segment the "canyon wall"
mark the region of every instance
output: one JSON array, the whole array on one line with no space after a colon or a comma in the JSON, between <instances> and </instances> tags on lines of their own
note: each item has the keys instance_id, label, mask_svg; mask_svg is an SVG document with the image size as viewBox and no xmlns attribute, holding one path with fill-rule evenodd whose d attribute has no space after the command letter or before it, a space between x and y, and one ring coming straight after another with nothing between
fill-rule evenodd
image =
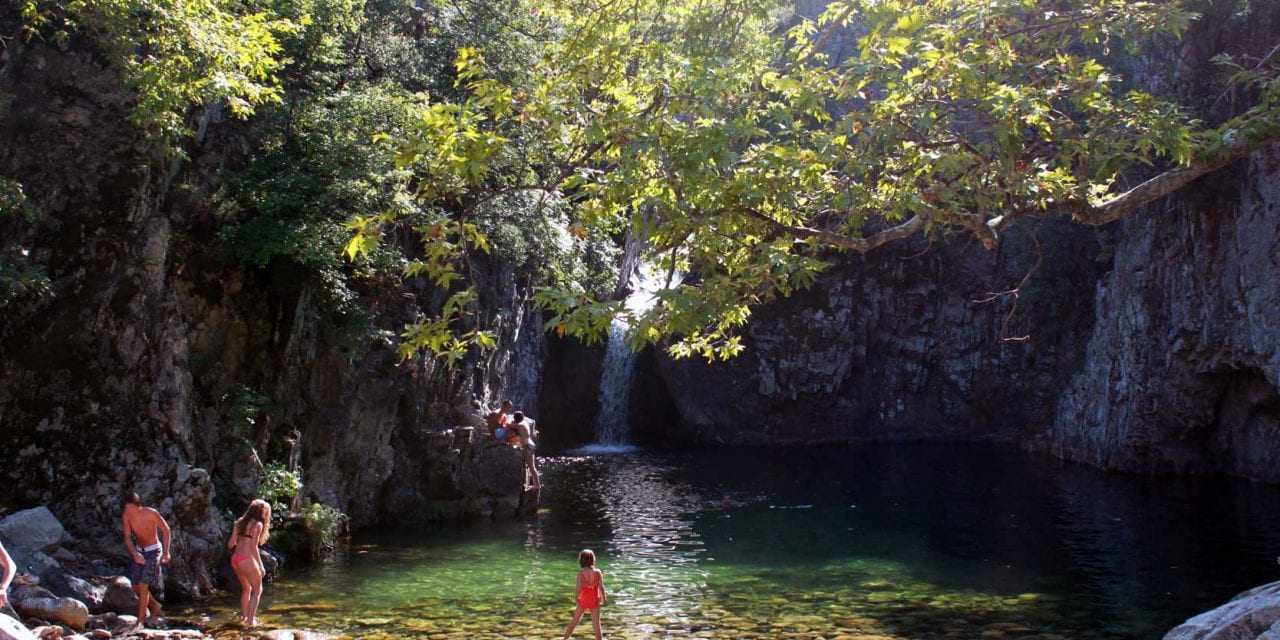
<instances>
[{"instance_id":1,"label":"canyon wall","mask_svg":"<svg viewBox=\"0 0 1280 640\"><path fill-rule=\"evenodd\" d=\"M737 360L713 365L655 355L635 385L641 437L655 444L803 442L889 440L991 440L1011 442L1112 469L1148 472L1225 473L1280 482L1280 252L1280 147L1273 147L1193 184L1183 192L1101 229L1087 228L1059 220L1021 224L991 253L963 235L916 241L861 256L834 256L832 268L810 290L759 308L746 331L746 352ZM1247 105L1248 96L1224 87L1210 59L1221 51L1261 57L1271 50L1280 27L1280 5L1215 1L1196 4L1203 16L1180 46L1120 61L1139 82L1163 93L1177 93L1219 120ZM1016 296L1009 294L1027 272L1033 272ZM665 404L673 404L675 416L662 415Z\"/></svg>"},{"instance_id":2,"label":"canyon wall","mask_svg":"<svg viewBox=\"0 0 1280 640\"><path fill-rule=\"evenodd\" d=\"M75 39L64 44L10 40L0 52L0 176L20 184L26 199L18 211L0 211L4 265L34 265L48 291L4 301L0 322L0 510L47 504L77 537L80 552L124 564L118 529L121 494L135 489L175 525L175 559L170 586L183 596L209 592L230 516L255 494L265 460L297 459L301 464L307 497L342 509L355 527L457 518L509 516L528 505L518 452L485 446L469 429L478 420L475 402L507 394L535 403L544 349L540 318L526 303L512 266L480 256L473 267L485 308L501 312L498 350L447 369L420 358L401 363L391 334L439 301L439 293L420 286L393 284L355 292L367 316L356 321L336 313L315 277L281 262L255 269L226 259L219 244L216 203L220 171L241 161L249 151L243 123L226 120L215 109L203 112L185 160L156 158L130 120L133 98L93 45ZM5 34L18 31L17 7L6 5L0 12Z\"/></svg>"}]
</instances>

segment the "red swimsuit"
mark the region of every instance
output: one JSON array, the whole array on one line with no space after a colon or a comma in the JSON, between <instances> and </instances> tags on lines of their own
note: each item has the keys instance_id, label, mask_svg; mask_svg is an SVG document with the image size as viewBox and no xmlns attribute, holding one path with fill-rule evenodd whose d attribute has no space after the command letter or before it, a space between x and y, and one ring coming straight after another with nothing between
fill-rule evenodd
<instances>
[{"instance_id":1,"label":"red swimsuit","mask_svg":"<svg viewBox=\"0 0 1280 640\"><path fill-rule=\"evenodd\" d=\"M600 606L600 583L598 575L595 571L592 571L589 585L580 586L577 596L577 603L580 608L594 610Z\"/></svg>"}]
</instances>

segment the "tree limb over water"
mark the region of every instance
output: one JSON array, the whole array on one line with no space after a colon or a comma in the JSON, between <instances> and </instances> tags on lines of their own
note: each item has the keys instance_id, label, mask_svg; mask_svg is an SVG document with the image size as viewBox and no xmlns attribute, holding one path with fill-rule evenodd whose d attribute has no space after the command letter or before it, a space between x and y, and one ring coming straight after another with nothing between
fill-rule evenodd
<instances>
[{"instance_id":1,"label":"tree limb over water","mask_svg":"<svg viewBox=\"0 0 1280 640\"><path fill-rule=\"evenodd\" d=\"M1052 5L993 0L843 0L832 2L816 20L797 20L783 33L772 1L545 0L532 4L520 35L534 40L536 55L523 67L493 65L482 47L461 49L456 67L465 98L424 106L420 125L396 142L423 202L461 215L505 192L531 185L562 196L572 237L627 232L643 241L647 259L661 271L694 273L639 317L630 318L632 346L664 342L675 356L732 357L743 348L737 334L755 306L805 287L843 251L865 253L906 238L952 229L973 234L989 249L997 246L999 233L1018 218L1066 214L1090 226L1114 221L1279 138L1280 70L1268 55L1234 68L1259 105L1221 128L1209 131L1174 100L1131 88L1109 64L1113 47L1137 48L1181 37L1196 17L1179 2L1069 0ZM593 298L572 281L561 281L535 294L557 332L596 341L622 309L613 300ZM1120 190L1119 181L1139 166L1172 167L1131 189ZM848 59L831 59L832 48L857 51Z\"/></svg>"}]
</instances>

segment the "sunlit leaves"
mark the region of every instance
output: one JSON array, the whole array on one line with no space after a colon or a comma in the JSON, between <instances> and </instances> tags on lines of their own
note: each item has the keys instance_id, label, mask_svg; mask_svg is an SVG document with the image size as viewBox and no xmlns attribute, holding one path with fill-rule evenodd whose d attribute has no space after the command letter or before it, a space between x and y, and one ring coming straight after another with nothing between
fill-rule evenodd
<instances>
[{"instance_id":1,"label":"sunlit leaves","mask_svg":"<svg viewBox=\"0 0 1280 640\"><path fill-rule=\"evenodd\" d=\"M133 120L168 152L179 153L178 143L192 132L188 109L197 106L222 104L235 117L248 117L259 105L279 101L282 95L275 76L283 64L281 37L297 32L309 19L306 12L287 17L270 8L237 0L72 0L61 2L29 0L22 6L29 36L64 40L79 29L97 36L115 60L136 97Z\"/></svg>"},{"instance_id":2,"label":"sunlit leaves","mask_svg":"<svg viewBox=\"0 0 1280 640\"><path fill-rule=\"evenodd\" d=\"M455 64L462 99L432 102L423 112L420 124L399 146L403 165L416 173L419 197L465 217L468 209L500 193L530 188L560 194L572 211L574 236L628 231L659 271L693 273L687 283L660 293L655 307L629 320L632 346L665 342L676 356L731 357L742 348L737 335L755 305L806 286L832 259L831 250L854 247L866 232L911 220L936 233L959 228L992 243L990 225L1025 215L1048 214L1113 197L1124 171L1135 164L1186 165L1216 143L1194 133L1196 124L1173 103L1121 86L1121 76L1104 63L1112 47L1136 48L1154 34L1181 34L1194 17L1177 2L1134 0L1070 0L1049 4L1027 0L843 0L832 2L816 20L801 20L783 32L777 28L779 2L540 0L529 4L534 25L519 33L537 40L532 59L518 69L495 69L486 63L482 44L461 51ZM549 330L590 340L603 336L615 316L632 314L616 300L602 300L567 282L535 298L550 314ZM857 52L846 60L830 60L827 47L837 33L856 36Z\"/></svg>"}]
</instances>

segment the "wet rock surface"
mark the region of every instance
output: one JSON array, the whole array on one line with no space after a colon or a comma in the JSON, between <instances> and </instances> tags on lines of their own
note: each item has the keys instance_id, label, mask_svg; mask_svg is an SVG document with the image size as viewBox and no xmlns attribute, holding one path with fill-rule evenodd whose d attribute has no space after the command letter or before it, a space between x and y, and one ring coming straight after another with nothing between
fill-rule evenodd
<instances>
[{"instance_id":1,"label":"wet rock surface","mask_svg":"<svg viewBox=\"0 0 1280 640\"><path fill-rule=\"evenodd\" d=\"M1222 606L1193 617L1164 636L1164 640L1272 640L1280 637L1280 582L1257 587L1241 594Z\"/></svg>"},{"instance_id":2,"label":"wet rock surface","mask_svg":"<svg viewBox=\"0 0 1280 640\"><path fill-rule=\"evenodd\" d=\"M599 398L605 348L603 344L587 345L572 338L549 337L547 361L544 368L542 384L545 392L540 394L537 409L542 432L538 444L545 452L574 447L593 441L600 404Z\"/></svg>"},{"instance_id":3,"label":"wet rock surface","mask_svg":"<svg viewBox=\"0 0 1280 640\"><path fill-rule=\"evenodd\" d=\"M472 427L460 427L435 431L417 431L400 440L397 449L406 455L398 477L402 480L388 493L386 500L395 516L392 520L398 524L418 524L451 520L486 518L511 518L536 508L536 493L526 490L525 466L520 450L494 441Z\"/></svg>"}]
</instances>

